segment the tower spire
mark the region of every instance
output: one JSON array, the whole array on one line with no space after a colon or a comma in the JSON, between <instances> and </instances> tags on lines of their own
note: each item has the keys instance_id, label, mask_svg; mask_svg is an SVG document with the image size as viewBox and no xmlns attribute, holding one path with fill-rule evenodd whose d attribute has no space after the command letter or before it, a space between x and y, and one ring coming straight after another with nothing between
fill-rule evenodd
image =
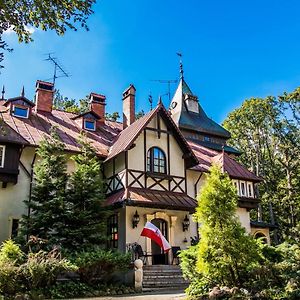
<instances>
[{"instance_id":1,"label":"tower spire","mask_svg":"<svg viewBox=\"0 0 300 300\"><path fill-rule=\"evenodd\" d=\"M21 91L21 97L24 97L25 95L24 84Z\"/></svg>"},{"instance_id":2,"label":"tower spire","mask_svg":"<svg viewBox=\"0 0 300 300\"><path fill-rule=\"evenodd\" d=\"M183 79L184 77L184 73L182 59L182 53L176 53L179 57L180 74L180 79Z\"/></svg>"}]
</instances>

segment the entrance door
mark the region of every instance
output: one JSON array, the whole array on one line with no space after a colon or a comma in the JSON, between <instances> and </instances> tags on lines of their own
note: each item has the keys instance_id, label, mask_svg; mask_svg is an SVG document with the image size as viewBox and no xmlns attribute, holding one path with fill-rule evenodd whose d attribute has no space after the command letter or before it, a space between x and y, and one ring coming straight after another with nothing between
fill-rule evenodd
<instances>
[{"instance_id":1,"label":"entrance door","mask_svg":"<svg viewBox=\"0 0 300 300\"><path fill-rule=\"evenodd\" d=\"M153 265L164 264L168 264L168 254L165 254L162 248L159 247L155 242L151 241L152 255L152 263ZM153 219L151 222L158 228L159 228L164 237L168 240L168 228L167 223L165 220L157 218L158 219Z\"/></svg>"}]
</instances>

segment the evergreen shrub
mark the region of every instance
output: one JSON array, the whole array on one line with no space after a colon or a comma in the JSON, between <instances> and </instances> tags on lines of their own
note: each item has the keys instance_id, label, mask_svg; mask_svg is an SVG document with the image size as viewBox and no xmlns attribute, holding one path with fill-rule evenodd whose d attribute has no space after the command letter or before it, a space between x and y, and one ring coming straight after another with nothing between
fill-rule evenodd
<instances>
[{"instance_id":1,"label":"evergreen shrub","mask_svg":"<svg viewBox=\"0 0 300 300\"><path fill-rule=\"evenodd\" d=\"M90 249L89 251L75 252L69 259L78 267L77 271L79 275L82 282L91 284L97 282L107 282L111 279L114 272L119 271L123 271L129 268L130 262L130 255L121 253L116 251L110 251L95 247Z\"/></svg>"}]
</instances>

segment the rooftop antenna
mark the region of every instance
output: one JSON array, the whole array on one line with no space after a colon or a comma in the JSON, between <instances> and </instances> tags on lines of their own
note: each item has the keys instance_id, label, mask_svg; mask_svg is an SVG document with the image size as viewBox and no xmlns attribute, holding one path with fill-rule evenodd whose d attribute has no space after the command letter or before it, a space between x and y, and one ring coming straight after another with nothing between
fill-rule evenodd
<instances>
[{"instance_id":1,"label":"rooftop antenna","mask_svg":"<svg viewBox=\"0 0 300 300\"><path fill-rule=\"evenodd\" d=\"M180 78L183 79L184 77L183 65L182 60L182 53L177 52L176 54L179 56L179 60L180 72Z\"/></svg>"},{"instance_id":2,"label":"rooftop antenna","mask_svg":"<svg viewBox=\"0 0 300 300\"><path fill-rule=\"evenodd\" d=\"M65 77L69 77L70 75L64 70L62 66L58 61L58 59L50 55L54 54L52 53L48 53L48 58L44 60L52 62L54 66L54 72L52 80L53 80L53 84L55 87L55 82L57 78Z\"/></svg>"},{"instance_id":3,"label":"rooftop antenna","mask_svg":"<svg viewBox=\"0 0 300 300\"><path fill-rule=\"evenodd\" d=\"M171 94L170 90L171 84L174 84L178 82L178 80L162 80L158 79L156 80L152 80L150 81L157 82L164 84L167 84L168 86L168 92L165 94L168 95L169 99L170 102L171 98Z\"/></svg>"},{"instance_id":4,"label":"rooftop antenna","mask_svg":"<svg viewBox=\"0 0 300 300\"><path fill-rule=\"evenodd\" d=\"M153 106L153 98L151 92L151 90L149 93L148 100L150 104L150 110L152 110Z\"/></svg>"},{"instance_id":5,"label":"rooftop antenna","mask_svg":"<svg viewBox=\"0 0 300 300\"><path fill-rule=\"evenodd\" d=\"M2 93L1 91L2 95L1 99L4 100L5 91L5 87L3 84Z\"/></svg>"}]
</instances>

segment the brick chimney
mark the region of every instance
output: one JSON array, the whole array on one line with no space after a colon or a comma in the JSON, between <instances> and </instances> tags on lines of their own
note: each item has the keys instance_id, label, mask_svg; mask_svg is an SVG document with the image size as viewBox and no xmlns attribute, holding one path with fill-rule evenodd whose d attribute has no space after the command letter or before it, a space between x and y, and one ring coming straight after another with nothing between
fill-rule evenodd
<instances>
[{"instance_id":1,"label":"brick chimney","mask_svg":"<svg viewBox=\"0 0 300 300\"><path fill-rule=\"evenodd\" d=\"M131 84L130 85L123 93L123 127L124 129L133 123L134 123L135 119L135 95L136 91L135 87Z\"/></svg>"},{"instance_id":2,"label":"brick chimney","mask_svg":"<svg viewBox=\"0 0 300 300\"><path fill-rule=\"evenodd\" d=\"M104 123L105 121L105 107L106 103L105 102L106 98L104 95L93 93L90 94L90 99L89 106L90 110L97 114L100 118L101 119L97 122Z\"/></svg>"},{"instance_id":3,"label":"brick chimney","mask_svg":"<svg viewBox=\"0 0 300 300\"><path fill-rule=\"evenodd\" d=\"M54 87L53 83L51 83L43 81L38 80L36 83L35 106L35 111L37 112L41 111L48 112L52 112L53 101L54 91Z\"/></svg>"}]
</instances>

